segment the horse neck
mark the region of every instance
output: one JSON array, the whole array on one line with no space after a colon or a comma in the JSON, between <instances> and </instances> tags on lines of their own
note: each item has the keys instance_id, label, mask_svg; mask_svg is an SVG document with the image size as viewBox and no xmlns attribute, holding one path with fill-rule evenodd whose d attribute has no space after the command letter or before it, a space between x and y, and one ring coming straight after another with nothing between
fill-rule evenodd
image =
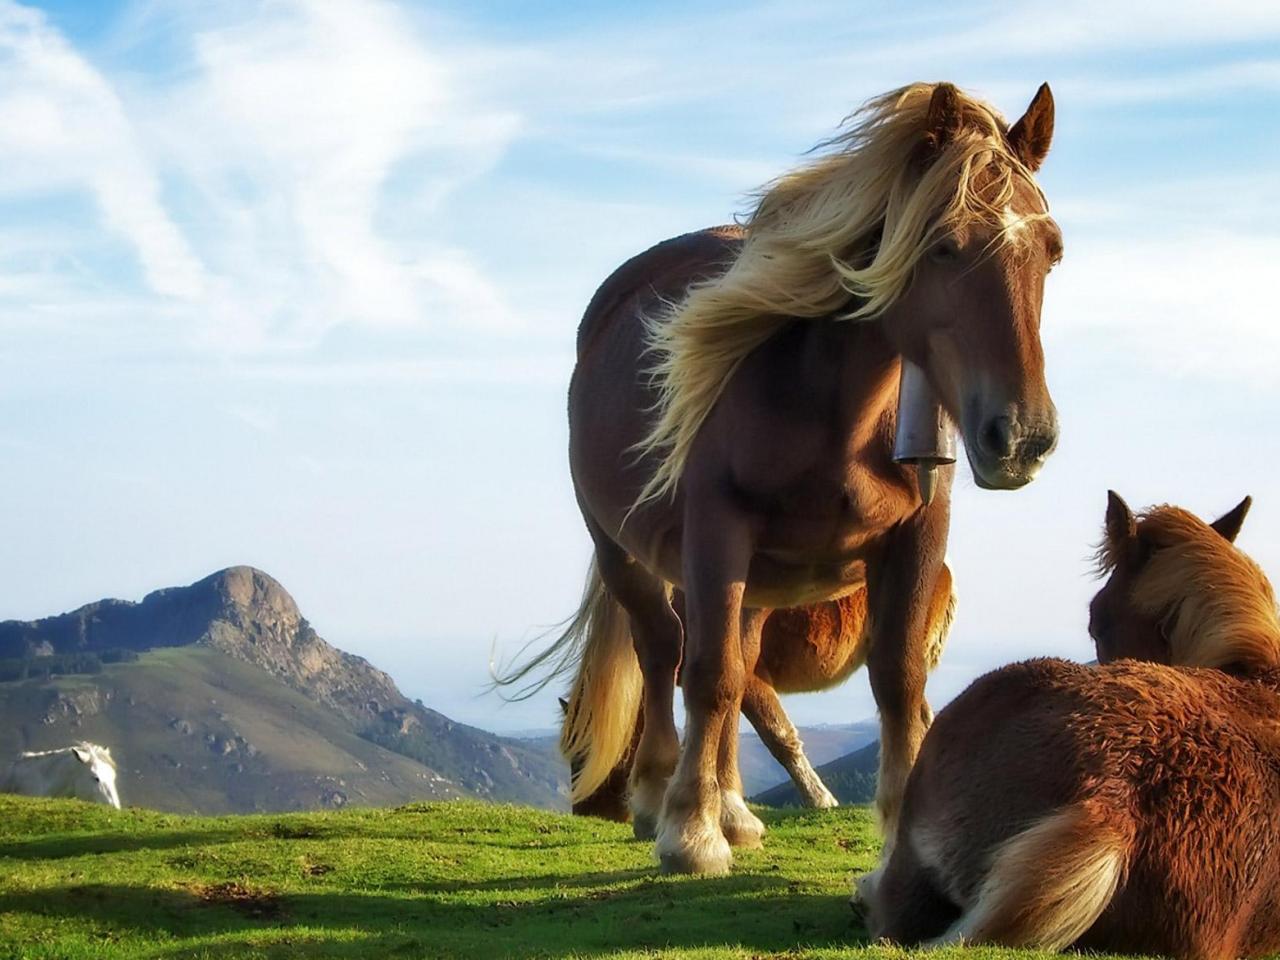
<instances>
[{"instance_id":1,"label":"horse neck","mask_svg":"<svg viewBox=\"0 0 1280 960\"><path fill-rule=\"evenodd\" d=\"M833 414L843 424L845 433L857 439L865 439L885 423L897 403L897 382L901 361L877 322L825 319L800 321L803 331L800 380L807 390L813 390L829 414Z\"/></svg>"}]
</instances>

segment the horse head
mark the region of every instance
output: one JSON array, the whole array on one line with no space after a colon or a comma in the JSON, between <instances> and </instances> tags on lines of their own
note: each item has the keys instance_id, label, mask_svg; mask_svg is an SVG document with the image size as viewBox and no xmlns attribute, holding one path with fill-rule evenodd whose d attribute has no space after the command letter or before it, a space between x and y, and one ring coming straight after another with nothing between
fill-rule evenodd
<instances>
[{"instance_id":1,"label":"horse head","mask_svg":"<svg viewBox=\"0 0 1280 960\"><path fill-rule=\"evenodd\" d=\"M1090 605L1090 630L1100 663L1129 658L1174 665L1216 667L1246 672L1280 666L1280 622L1271 585L1256 563L1233 544L1252 503L1249 497L1210 524L1179 508L1159 505L1135 516L1123 499L1109 490L1103 543L1098 550L1099 569L1109 577Z\"/></svg>"},{"instance_id":2,"label":"horse head","mask_svg":"<svg viewBox=\"0 0 1280 960\"><path fill-rule=\"evenodd\" d=\"M914 263L910 282L879 318L887 337L904 357L924 369L944 409L960 427L975 483L986 489L1014 489L1030 483L1058 442L1057 415L1046 384L1039 321L1046 275L1062 254L1062 237L1032 176L1046 156L1052 136L1054 108L1049 86L1042 85L1023 117L1010 127L948 83L933 86L914 160L916 182L895 216L891 205L880 245L911 247L899 260Z\"/></svg>"},{"instance_id":3,"label":"horse head","mask_svg":"<svg viewBox=\"0 0 1280 960\"><path fill-rule=\"evenodd\" d=\"M76 767L72 780L73 796L90 802L106 804L118 809L122 808L116 784L117 773L109 748L87 743L80 743L71 748Z\"/></svg>"}]
</instances>

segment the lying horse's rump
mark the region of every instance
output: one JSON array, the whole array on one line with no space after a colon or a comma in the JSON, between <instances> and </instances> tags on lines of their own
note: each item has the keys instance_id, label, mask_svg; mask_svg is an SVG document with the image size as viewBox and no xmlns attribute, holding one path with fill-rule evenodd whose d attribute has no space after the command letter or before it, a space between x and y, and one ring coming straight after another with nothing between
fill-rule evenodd
<instances>
[{"instance_id":1,"label":"lying horse's rump","mask_svg":"<svg viewBox=\"0 0 1280 960\"><path fill-rule=\"evenodd\" d=\"M1036 660L1003 668L980 679L940 713L908 782L896 846L882 873L859 881L873 934L905 943L974 941L1055 949L1070 945L1098 950L1206 958L1265 955L1280 949L1280 626L1271 586L1254 563L1232 545L1248 502L1209 526L1178 507L1157 507L1136 519L1113 493L1101 557L1112 578L1093 603L1091 629L1101 654L1118 661L1093 668L1057 660ZM1203 667L1167 666L1122 658L1161 652Z\"/></svg>"},{"instance_id":2,"label":"lying horse's rump","mask_svg":"<svg viewBox=\"0 0 1280 960\"><path fill-rule=\"evenodd\" d=\"M940 937L1055 949L1072 944L1099 950L1178 956L1235 956L1270 952L1280 946L1276 899L1280 894L1276 797L1280 797L1279 699L1272 679L1265 683L1241 680L1214 670L1186 670L1128 661L1095 669L1055 659L1012 665L979 680L938 716L909 784L898 846L882 877L877 899L886 906L875 933L907 944Z\"/></svg>"}]
</instances>

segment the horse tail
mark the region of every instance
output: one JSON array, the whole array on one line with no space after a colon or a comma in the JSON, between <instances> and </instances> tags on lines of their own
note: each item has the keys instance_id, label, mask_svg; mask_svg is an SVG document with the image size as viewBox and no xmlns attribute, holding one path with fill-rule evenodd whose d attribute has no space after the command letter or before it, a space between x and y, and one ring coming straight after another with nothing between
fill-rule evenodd
<instances>
[{"instance_id":1,"label":"horse tail","mask_svg":"<svg viewBox=\"0 0 1280 960\"><path fill-rule=\"evenodd\" d=\"M930 606L927 626L926 651L926 667L931 672L936 667L940 659L954 621L958 599L954 584L954 577L948 565L944 563L939 572L932 601Z\"/></svg>"},{"instance_id":2,"label":"horse tail","mask_svg":"<svg viewBox=\"0 0 1280 960\"><path fill-rule=\"evenodd\" d=\"M640 709L642 678L625 611L607 590L593 562L580 610L565 635L581 646L577 672L569 695L560 746L562 752L576 769L572 784L571 798L575 803L587 799L607 780L632 747Z\"/></svg>"},{"instance_id":3,"label":"horse tail","mask_svg":"<svg viewBox=\"0 0 1280 960\"><path fill-rule=\"evenodd\" d=\"M1134 840L1133 822L1092 800L1051 813L998 846L975 903L954 929L962 940L1057 951L1063 949L1084 935L1108 906L1125 877Z\"/></svg>"},{"instance_id":4,"label":"horse tail","mask_svg":"<svg viewBox=\"0 0 1280 960\"><path fill-rule=\"evenodd\" d=\"M564 625L563 631L545 650L505 676L494 678L497 685L511 685L526 679L532 672L549 667L543 677L522 687L514 696L522 699L539 691L554 679L576 670L565 712L559 749L570 762L572 773L571 800L576 803L588 798L604 783L626 755L633 742L640 709L642 677L632 641L627 614L606 588L593 558L579 609Z\"/></svg>"}]
</instances>

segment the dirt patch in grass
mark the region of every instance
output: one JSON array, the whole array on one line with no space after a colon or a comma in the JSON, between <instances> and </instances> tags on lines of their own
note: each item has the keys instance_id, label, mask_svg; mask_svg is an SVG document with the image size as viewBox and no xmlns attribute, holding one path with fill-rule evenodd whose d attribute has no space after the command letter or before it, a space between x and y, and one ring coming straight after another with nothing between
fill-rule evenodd
<instances>
[{"instance_id":1,"label":"dirt patch in grass","mask_svg":"<svg viewBox=\"0 0 1280 960\"><path fill-rule=\"evenodd\" d=\"M284 912L280 897L273 892L255 889L234 881L211 884L192 884L188 888L203 904L226 906L243 915L256 919L270 920L280 918Z\"/></svg>"}]
</instances>

